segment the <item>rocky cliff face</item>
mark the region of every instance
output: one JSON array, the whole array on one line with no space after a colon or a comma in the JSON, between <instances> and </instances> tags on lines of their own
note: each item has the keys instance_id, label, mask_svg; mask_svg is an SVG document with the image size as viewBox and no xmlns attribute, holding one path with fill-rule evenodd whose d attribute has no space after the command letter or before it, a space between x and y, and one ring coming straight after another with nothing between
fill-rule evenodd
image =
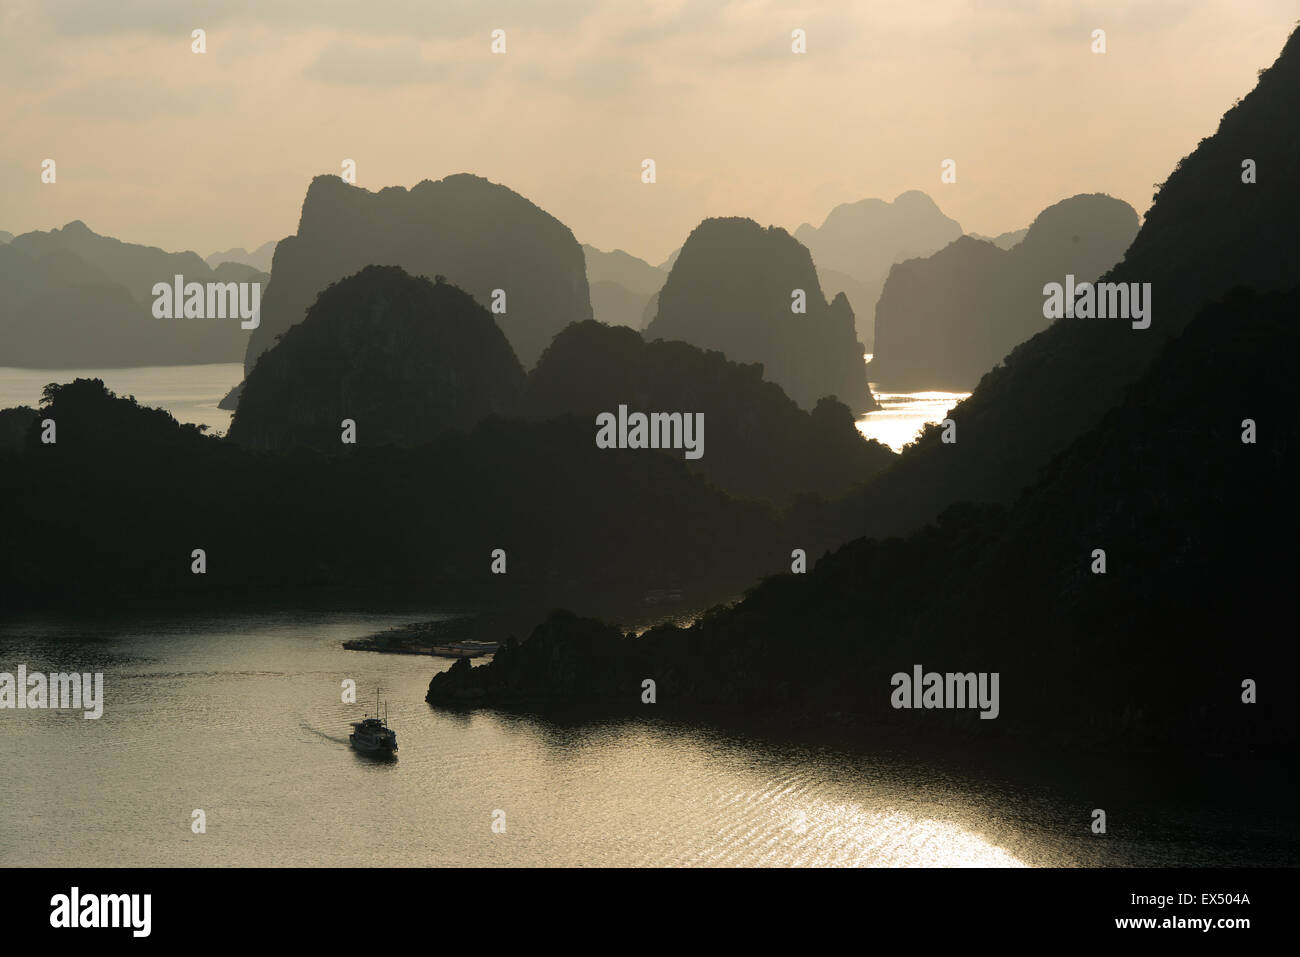
<instances>
[{"instance_id":1,"label":"rocky cliff face","mask_svg":"<svg viewBox=\"0 0 1300 957\"><path fill-rule=\"evenodd\" d=\"M566 226L512 190L471 174L457 174L438 181L424 181L409 190L392 186L375 193L348 185L336 176L318 176L308 188L297 233L278 243L263 304L261 325L250 338L245 363L246 376L279 335L301 321L318 294L329 285L369 265L396 265L413 275L444 276L483 304L503 303L505 311L492 313L521 362L529 367L557 331L570 322L592 318L583 251Z\"/></svg>"},{"instance_id":2,"label":"rocky cliff face","mask_svg":"<svg viewBox=\"0 0 1300 957\"><path fill-rule=\"evenodd\" d=\"M1011 349L1051 324L1043 313L1043 286L1050 282L1064 283L1068 273L1080 283L1093 281L1120 259L1138 231L1138 215L1127 203L1099 194L1076 196L1053 205L1038 216L1022 242L1007 250L990 241L963 236L927 259L913 259L893 267L876 308L875 355L869 369L870 379L889 391L910 392L927 390L970 391L987 371L1002 360Z\"/></svg>"},{"instance_id":3,"label":"rocky cliff face","mask_svg":"<svg viewBox=\"0 0 1300 957\"><path fill-rule=\"evenodd\" d=\"M862 346L856 335L852 310L842 293L827 304L808 250L779 227L763 228L748 218L706 219L687 239L659 296L656 316L645 330L646 339L682 340L704 349L720 351L736 363L762 363L764 378L776 383L803 408L810 409L824 396L833 395L856 413L877 408L866 380ZM791 308L799 295L807 312L797 313Z\"/></svg>"},{"instance_id":4,"label":"rocky cliff face","mask_svg":"<svg viewBox=\"0 0 1300 957\"><path fill-rule=\"evenodd\" d=\"M331 452L343 449L341 420L355 421L357 445L419 444L451 429L468 430L489 415L514 412L523 382L523 370L487 310L453 285L412 277L397 267L374 266L329 287L315 303L304 321L288 331L260 360L247 380L229 435L232 441L257 448L286 448L302 444Z\"/></svg>"},{"instance_id":5,"label":"rocky cliff face","mask_svg":"<svg viewBox=\"0 0 1300 957\"><path fill-rule=\"evenodd\" d=\"M818 267L818 277L825 295L832 300L841 292L845 295L855 316L855 326L858 338L867 354L874 352L875 330L875 312L884 284L884 278L862 281L844 273Z\"/></svg>"}]
</instances>

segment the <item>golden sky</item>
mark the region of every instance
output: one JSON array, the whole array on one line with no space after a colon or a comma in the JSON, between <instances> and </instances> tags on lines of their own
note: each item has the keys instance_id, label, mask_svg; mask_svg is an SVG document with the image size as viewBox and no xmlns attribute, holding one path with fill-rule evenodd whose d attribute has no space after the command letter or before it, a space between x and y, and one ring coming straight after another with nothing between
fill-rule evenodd
<instances>
[{"instance_id":1,"label":"golden sky","mask_svg":"<svg viewBox=\"0 0 1300 957\"><path fill-rule=\"evenodd\" d=\"M1295 0L1022 0L844 0L800 3L603 0L213 0L3 0L0 11L0 228L16 234L81 219L97 232L171 249L251 248L295 231L306 186L317 173L338 173L345 157L357 161L357 184L373 190L468 171L507 185L567 223L581 242L629 251L657 264L706 216L739 215L788 228L821 221L835 204L921 188L968 231L993 234L1027 225L1040 209L1077 192L1107 192L1144 212L1158 184L1276 57L1299 15ZM940 183L940 163L957 160L957 183ZM657 161L657 183L640 182L644 158ZM57 183L41 183L41 161L57 162ZM207 53L190 52L194 28L206 30ZM506 54L490 52L492 30L506 31ZM794 29L806 31L807 54L790 52ZM1107 53L1091 52L1093 29L1106 30Z\"/></svg>"}]
</instances>

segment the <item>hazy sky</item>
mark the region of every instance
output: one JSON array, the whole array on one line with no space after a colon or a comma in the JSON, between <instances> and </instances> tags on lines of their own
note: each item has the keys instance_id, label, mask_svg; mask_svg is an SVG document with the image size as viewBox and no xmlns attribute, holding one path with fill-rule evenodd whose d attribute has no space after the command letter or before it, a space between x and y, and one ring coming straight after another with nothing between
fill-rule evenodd
<instances>
[{"instance_id":1,"label":"hazy sky","mask_svg":"<svg viewBox=\"0 0 1300 957\"><path fill-rule=\"evenodd\" d=\"M338 173L344 157L357 161L358 185L374 190L468 170L509 186L568 224L579 240L660 261L707 215L742 215L789 228L821 220L838 203L922 188L968 231L992 234L1026 225L1045 206L1076 192L1107 192L1144 211L1157 184L1276 57L1299 15L1295 0L1120 0L1113 2L879 0L795 3L604 0L2 0L0 15L0 228L17 233L82 219L97 232L171 249L251 248L295 231L306 186L316 173ZM940 162L957 160L957 184L940 184ZM640 183L642 159L656 159L658 183ZM791 53L791 30L806 30L808 53ZM57 161L57 184L40 183L44 158ZM506 30L507 53L490 53L491 31ZM194 28L207 30L207 53L190 52ZM1106 30L1107 53L1091 53L1091 32Z\"/></svg>"}]
</instances>

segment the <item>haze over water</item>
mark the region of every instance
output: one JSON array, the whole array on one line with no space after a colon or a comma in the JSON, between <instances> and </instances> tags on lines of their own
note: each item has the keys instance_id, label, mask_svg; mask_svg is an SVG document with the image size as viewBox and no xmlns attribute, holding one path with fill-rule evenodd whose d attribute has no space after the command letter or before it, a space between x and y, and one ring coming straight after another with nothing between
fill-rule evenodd
<instances>
[{"instance_id":1,"label":"haze over water","mask_svg":"<svg viewBox=\"0 0 1300 957\"><path fill-rule=\"evenodd\" d=\"M96 722L73 712L0 710L0 765L5 768L6 813L0 816L0 865L127 865L1028 865L1226 863L1248 859L1296 860L1295 835L1280 841L1272 811L1230 814L1227 803L1204 791L1232 778L1232 768L1197 766L1173 769L1101 759L1069 782L1044 782L1042 768L997 770L998 761L928 761L907 750L868 744L856 732L831 739L732 734L653 718L564 722L488 712L456 713L431 708L422 700L431 674L452 664L448 659L346 651L339 642L420 617L416 614L281 613L208 619L90 620L36 618L0 624L0 671L104 671L105 714ZM401 749L396 762L378 763L351 750L346 735L381 687ZM1088 833L1088 813L1101 801L1116 823L1104 840ZM191 834L191 812L200 807L207 815L207 834ZM341 703L341 682L357 681L358 705ZM506 811L506 833L491 832L492 812Z\"/></svg>"}]
</instances>

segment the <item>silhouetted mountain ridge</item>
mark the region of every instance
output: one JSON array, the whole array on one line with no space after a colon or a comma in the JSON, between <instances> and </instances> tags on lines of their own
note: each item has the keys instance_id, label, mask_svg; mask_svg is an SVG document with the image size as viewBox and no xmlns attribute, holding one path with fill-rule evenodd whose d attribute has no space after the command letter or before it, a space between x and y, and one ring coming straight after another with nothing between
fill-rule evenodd
<instances>
[{"instance_id":1,"label":"silhouetted mountain ridge","mask_svg":"<svg viewBox=\"0 0 1300 957\"><path fill-rule=\"evenodd\" d=\"M523 407L533 420L573 414L592 422L600 412L616 412L621 403L631 411L704 414L704 457L690 463L720 487L735 495L783 502L795 495L813 493L829 496L840 494L893 461L894 453L886 447L862 437L848 408L838 402L824 398L811 413L801 410L777 385L763 379L760 366L736 364L717 352L707 352L681 341L645 341L637 331L589 322L572 325L557 336L528 377ZM664 453L681 458L681 450Z\"/></svg>"},{"instance_id":2,"label":"silhouetted mountain ridge","mask_svg":"<svg viewBox=\"0 0 1300 957\"><path fill-rule=\"evenodd\" d=\"M826 303L809 251L780 227L764 228L746 218L705 219L689 236L658 298L658 312L645 331L646 339L682 340L707 350L719 351L735 362L763 364L764 377L777 384L804 409L811 409L823 396L834 395L855 413L877 408L867 383L861 343L857 340L852 310L843 294ZM807 313L795 313L792 308L797 290L803 293Z\"/></svg>"},{"instance_id":3,"label":"silhouetted mountain ridge","mask_svg":"<svg viewBox=\"0 0 1300 957\"><path fill-rule=\"evenodd\" d=\"M0 447L0 523L10 547L0 551L0 608L114 606L137 600L175 600L191 610L257 600L396 600L507 607L615 601L627 607L652 589L680 589L689 600L718 600L783 565L789 536L771 505L733 500L673 457L595 447L591 422L572 418L530 423L489 418L467 432L445 432L424 446L351 446L346 454L324 455L306 447L284 452L254 450L176 422L169 414L113 395L96 379L47 388L41 410L0 410L0 428L11 419L28 427L22 452ZM57 422L57 443L40 443L39 418ZM206 574L191 572L193 549L205 550ZM467 294L447 287L435 295L472 304ZM505 553L506 574L491 572L497 548Z\"/></svg>"},{"instance_id":4,"label":"silhouetted mountain ridge","mask_svg":"<svg viewBox=\"0 0 1300 957\"><path fill-rule=\"evenodd\" d=\"M323 291L302 322L290 328L273 348L263 354L247 379L229 433L231 440L257 448L288 448L302 444L326 451L342 450L342 420L353 419L357 444L422 444L451 429L469 430L489 415L515 412L524 382L524 372L490 314L467 293L450 284L411 276L398 267L369 266Z\"/></svg>"}]
</instances>

